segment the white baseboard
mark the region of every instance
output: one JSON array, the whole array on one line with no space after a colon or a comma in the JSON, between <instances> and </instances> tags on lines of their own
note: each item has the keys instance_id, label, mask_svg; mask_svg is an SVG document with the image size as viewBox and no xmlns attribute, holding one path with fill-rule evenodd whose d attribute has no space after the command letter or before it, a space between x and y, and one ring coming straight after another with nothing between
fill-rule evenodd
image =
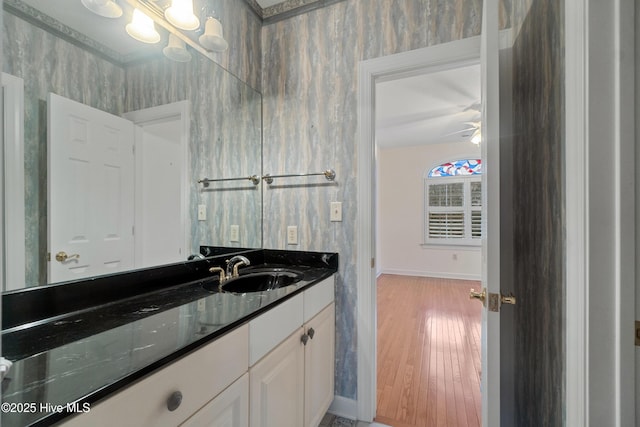
<instances>
[{"instance_id":1,"label":"white baseboard","mask_svg":"<svg viewBox=\"0 0 640 427\"><path fill-rule=\"evenodd\" d=\"M395 269L383 269L381 274L387 274L409 276L426 277L443 278L447 279L468 280L473 280L477 281L481 280L481 274L458 273L438 272L432 272L418 271Z\"/></svg>"},{"instance_id":2,"label":"white baseboard","mask_svg":"<svg viewBox=\"0 0 640 427\"><path fill-rule=\"evenodd\" d=\"M357 420L357 401L353 399L346 398L341 396L335 396L333 401L328 410L328 412L334 415L344 418L352 420Z\"/></svg>"}]
</instances>

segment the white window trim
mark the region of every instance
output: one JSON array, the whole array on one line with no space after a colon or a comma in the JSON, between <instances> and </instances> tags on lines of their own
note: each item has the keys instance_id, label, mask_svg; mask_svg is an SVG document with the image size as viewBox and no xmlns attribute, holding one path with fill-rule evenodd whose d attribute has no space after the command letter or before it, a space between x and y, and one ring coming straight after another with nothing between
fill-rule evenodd
<instances>
[{"instance_id":1,"label":"white window trim","mask_svg":"<svg viewBox=\"0 0 640 427\"><path fill-rule=\"evenodd\" d=\"M471 182L481 182L481 175L476 175L440 177L429 177L428 175L424 177L423 195L424 199L423 208L423 242L420 246L427 247L443 247L462 246L481 247L481 238L474 238L470 237L472 228L471 225L471 215L472 211L477 210L483 211L481 206L477 208L472 207L470 203L471 197ZM463 183L464 201L462 208L452 207L452 210L461 210L464 214L464 228L466 237L462 238L430 238L428 218L431 211L440 211L441 209L435 209L430 208L428 195L429 185L440 184L452 184L455 183Z\"/></svg>"}]
</instances>

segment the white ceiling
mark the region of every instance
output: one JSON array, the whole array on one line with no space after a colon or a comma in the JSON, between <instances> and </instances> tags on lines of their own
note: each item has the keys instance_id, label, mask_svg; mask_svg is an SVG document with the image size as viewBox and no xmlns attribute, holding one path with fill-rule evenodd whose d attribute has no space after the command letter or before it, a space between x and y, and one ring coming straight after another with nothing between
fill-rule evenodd
<instances>
[{"instance_id":1,"label":"white ceiling","mask_svg":"<svg viewBox=\"0 0 640 427\"><path fill-rule=\"evenodd\" d=\"M474 65L461 68L437 72L376 84L376 144L381 148L465 141L469 140L476 124L480 122L480 65Z\"/></svg>"}]
</instances>

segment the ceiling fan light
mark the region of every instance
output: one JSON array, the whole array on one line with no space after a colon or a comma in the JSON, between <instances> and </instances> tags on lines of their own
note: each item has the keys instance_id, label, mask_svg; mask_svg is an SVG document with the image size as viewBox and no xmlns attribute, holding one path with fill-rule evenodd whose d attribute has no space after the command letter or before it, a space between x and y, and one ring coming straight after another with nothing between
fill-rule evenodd
<instances>
[{"instance_id":1,"label":"ceiling fan light","mask_svg":"<svg viewBox=\"0 0 640 427\"><path fill-rule=\"evenodd\" d=\"M160 35L156 30L153 20L137 8L133 12L132 20L125 28L127 33L133 38L142 42L152 44L160 41Z\"/></svg>"},{"instance_id":2,"label":"ceiling fan light","mask_svg":"<svg viewBox=\"0 0 640 427\"><path fill-rule=\"evenodd\" d=\"M218 19L211 17L206 19L205 29L205 33L199 37L200 44L207 50L218 52L224 52L228 47L228 43L224 38L222 25Z\"/></svg>"},{"instance_id":3,"label":"ceiling fan light","mask_svg":"<svg viewBox=\"0 0 640 427\"><path fill-rule=\"evenodd\" d=\"M87 9L96 14L103 17L115 19L121 17L123 13L122 9L115 1L111 0L81 0L81 2Z\"/></svg>"},{"instance_id":4,"label":"ceiling fan light","mask_svg":"<svg viewBox=\"0 0 640 427\"><path fill-rule=\"evenodd\" d=\"M193 12L193 4L192 0L172 0L172 5L166 9L165 14L166 19L173 25L181 29L188 30L195 30L200 26L200 22Z\"/></svg>"},{"instance_id":5,"label":"ceiling fan light","mask_svg":"<svg viewBox=\"0 0 640 427\"><path fill-rule=\"evenodd\" d=\"M470 140L473 144L478 145L481 143L482 138L481 131L478 129L474 131L474 132L472 135Z\"/></svg>"}]
</instances>

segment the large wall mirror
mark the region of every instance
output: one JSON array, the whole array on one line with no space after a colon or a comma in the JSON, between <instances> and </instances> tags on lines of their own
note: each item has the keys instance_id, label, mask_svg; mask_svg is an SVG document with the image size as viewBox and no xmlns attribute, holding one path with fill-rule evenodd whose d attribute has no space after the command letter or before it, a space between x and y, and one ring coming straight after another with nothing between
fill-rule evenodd
<instances>
[{"instance_id":1,"label":"large wall mirror","mask_svg":"<svg viewBox=\"0 0 640 427\"><path fill-rule=\"evenodd\" d=\"M246 40L229 43L229 51L218 58L187 40L199 38L212 4L219 3L228 24L238 24L236 32L228 32L226 37L253 32L254 21L259 35L259 20L244 10L236 22L231 15L247 4L240 2L223 9L230 2L194 1L194 10L202 25L188 35L183 52L172 59L165 55L171 34L178 33L156 24L161 40L153 45L131 39L124 29L133 16L135 0L116 0L123 16L109 19L92 12L83 3L112 3L99 0L3 0L3 83L22 85L22 129L18 132L23 156L24 178L20 194L7 195L5 214L23 202L24 253L16 263L6 261L5 291L182 261L198 251L200 245L249 248L262 247L262 182L256 184L247 177L262 175L262 100L255 77L239 77L228 69L233 58L251 57L252 53L233 51L254 48ZM21 105L10 96L3 96L5 111ZM170 1L143 0L165 8ZM5 252L11 251L14 242L4 241ZM211 180L234 178L242 179L199 183L206 178ZM103 140L98 150L93 148L95 138ZM91 244L106 241L108 249ZM13 183L6 179L5 188Z\"/></svg>"}]
</instances>

